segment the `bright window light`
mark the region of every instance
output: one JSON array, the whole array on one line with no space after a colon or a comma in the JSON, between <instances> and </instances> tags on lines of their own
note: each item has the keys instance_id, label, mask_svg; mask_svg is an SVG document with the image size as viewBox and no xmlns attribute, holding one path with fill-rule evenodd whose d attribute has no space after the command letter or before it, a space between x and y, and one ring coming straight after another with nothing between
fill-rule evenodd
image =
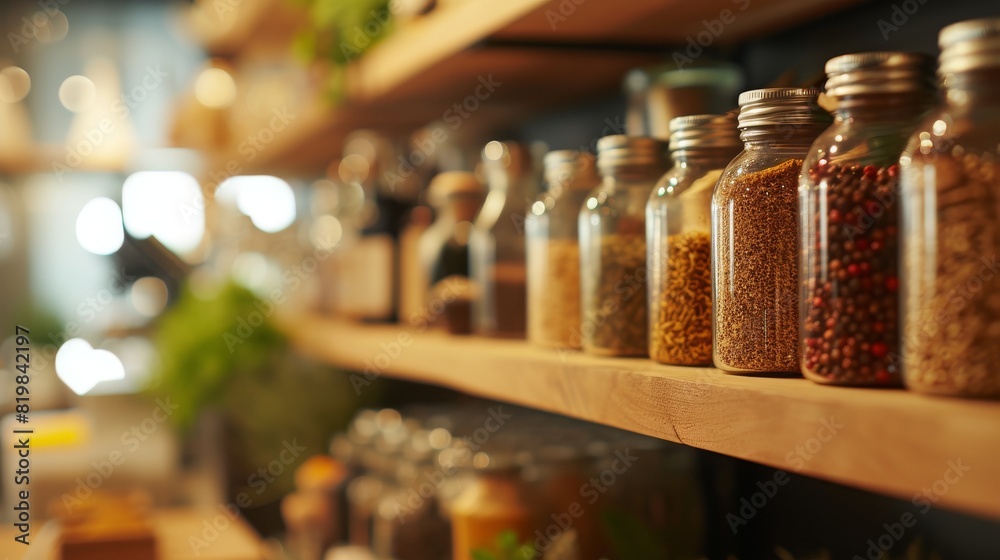
<instances>
[{"instance_id":1,"label":"bright window light","mask_svg":"<svg viewBox=\"0 0 1000 560\"><path fill-rule=\"evenodd\" d=\"M122 188L122 207L125 228L131 236L141 240L153 235L166 247L177 253L184 254L197 248L205 234L205 218L204 201L198 181L188 173L173 171L143 171L129 175Z\"/></svg>"},{"instance_id":2,"label":"bright window light","mask_svg":"<svg viewBox=\"0 0 1000 560\"><path fill-rule=\"evenodd\" d=\"M294 192L288 183L278 177L261 175L259 176L238 176L229 178L218 187L217 196L220 200L235 198L236 205L240 212L249 217L257 228L268 233L276 233L290 226L296 218L296 209Z\"/></svg>"},{"instance_id":3,"label":"bright window light","mask_svg":"<svg viewBox=\"0 0 1000 560\"><path fill-rule=\"evenodd\" d=\"M105 197L99 197L91 200L85 205L78 215L76 223L76 232L77 240L83 248L92 253L100 255L109 255L120 249L124 241L124 234L121 209L113 200Z\"/></svg>"}]
</instances>

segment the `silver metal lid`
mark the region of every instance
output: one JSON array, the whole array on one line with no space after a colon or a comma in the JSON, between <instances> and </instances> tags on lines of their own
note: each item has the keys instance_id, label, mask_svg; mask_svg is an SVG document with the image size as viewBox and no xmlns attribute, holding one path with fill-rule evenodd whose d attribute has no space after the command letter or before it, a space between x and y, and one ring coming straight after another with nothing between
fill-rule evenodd
<instances>
[{"instance_id":1,"label":"silver metal lid","mask_svg":"<svg viewBox=\"0 0 1000 560\"><path fill-rule=\"evenodd\" d=\"M599 179L596 172L595 157L589 153L572 150L555 150L547 153L544 158L544 177L551 193L557 186L560 190L564 188L588 190L592 189Z\"/></svg>"},{"instance_id":2,"label":"silver metal lid","mask_svg":"<svg viewBox=\"0 0 1000 560\"><path fill-rule=\"evenodd\" d=\"M768 88L748 91L741 93L738 101L740 108L738 123L740 130L753 127L800 126L821 125L824 129L826 124L832 122L830 115L817 104L817 99L821 92L818 88ZM742 139L747 140L745 134Z\"/></svg>"},{"instance_id":3,"label":"silver metal lid","mask_svg":"<svg viewBox=\"0 0 1000 560\"><path fill-rule=\"evenodd\" d=\"M665 164L666 145L662 141L647 137L619 135L611 135L599 139L597 143L598 154L597 159L598 167L602 174L611 173L617 168L632 167L639 167L662 168Z\"/></svg>"},{"instance_id":4,"label":"silver metal lid","mask_svg":"<svg viewBox=\"0 0 1000 560\"><path fill-rule=\"evenodd\" d=\"M938 43L941 49L938 73L942 76L984 68L1000 66L1000 18L986 18L955 23L940 30Z\"/></svg>"},{"instance_id":5,"label":"silver metal lid","mask_svg":"<svg viewBox=\"0 0 1000 560\"><path fill-rule=\"evenodd\" d=\"M842 55L830 59L826 64L825 70L828 77L826 84L826 92L828 96L839 98L858 95L921 92L933 92L936 86L933 74L933 58L923 53L888 52L866 52Z\"/></svg>"},{"instance_id":6,"label":"silver metal lid","mask_svg":"<svg viewBox=\"0 0 1000 560\"><path fill-rule=\"evenodd\" d=\"M736 113L728 113L721 115L704 114L677 117L670 120L670 149L672 153L694 149L717 148L731 148L738 151L742 146L737 127Z\"/></svg>"}]
</instances>

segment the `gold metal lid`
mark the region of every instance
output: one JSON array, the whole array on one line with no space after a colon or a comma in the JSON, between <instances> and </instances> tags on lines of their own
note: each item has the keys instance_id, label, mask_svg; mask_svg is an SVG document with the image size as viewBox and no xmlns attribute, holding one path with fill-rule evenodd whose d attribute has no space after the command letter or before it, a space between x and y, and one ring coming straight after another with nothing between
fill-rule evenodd
<instances>
[{"instance_id":1,"label":"gold metal lid","mask_svg":"<svg viewBox=\"0 0 1000 560\"><path fill-rule=\"evenodd\" d=\"M1000 67L1000 18L986 18L959 22L947 26L940 31L938 43L941 49L938 73L942 76L990 67Z\"/></svg>"},{"instance_id":2,"label":"gold metal lid","mask_svg":"<svg viewBox=\"0 0 1000 560\"><path fill-rule=\"evenodd\" d=\"M689 115L673 118L669 123L671 135L669 144L671 153L693 149L730 148L739 151L742 147L737 127L737 120L734 112L720 115L714 114Z\"/></svg>"},{"instance_id":3,"label":"gold metal lid","mask_svg":"<svg viewBox=\"0 0 1000 560\"><path fill-rule=\"evenodd\" d=\"M627 167L639 167L662 168L666 160L666 146L664 142L652 138L646 137L619 135L611 135L599 139L597 143L598 154L597 159L598 167L602 174L612 173L616 169Z\"/></svg>"}]
</instances>

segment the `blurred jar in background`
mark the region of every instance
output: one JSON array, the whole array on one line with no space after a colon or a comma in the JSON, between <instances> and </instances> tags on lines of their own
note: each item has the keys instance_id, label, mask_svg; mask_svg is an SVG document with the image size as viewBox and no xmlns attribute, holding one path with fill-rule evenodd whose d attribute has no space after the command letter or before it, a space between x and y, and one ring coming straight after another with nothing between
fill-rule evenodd
<instances>
[{"instance_id":1,"label":"blurred jar in background","mask_svg":"<svg viewBox=\"0 0 1000 560\"><path fill-rule=\"evenodd\" d=\"M997 287L995 256L1000 248L1000 223L997 219L997 194L1000 187L1000 17L955 23L942 29L939 36L940 55L938 73L943 82L945 97L910 137L900 160L902 260L901 258L903 378L908 389L928 394L1000 399L1000 292Z\"/></svg>"},{"instance_id":2,"label":"blurred jar in background","mask_svg":"<svg viewBox=\"0 0 1000 560\"><path fill-rule=\"evenodd\" d=\"M425 294L421 311L416 318L418 324L444 323L450 332L457 334L471 333L471 296L468 279L471 273L469 242L474 220L482 205L485 189L473 173L456 171L441 173L433 179L429 188L428 198L436 213L436 220L421 237L419 244L419 259L428 290Z\"/></svg>"},{"instance_id":3,"label":"blurred jar in background","mask_svg":"<svg viewBox=\"0 0 1000 560\"><path fill-rule=\"evenodd\" d=\"M395 194L412 192L410 188L402 188L399 182L398 166L393 145L383 137L369 131L358 131L348 136L339 169L340 178L345 182L361 186L364 195L363 204L359 217L360 237L353 246L345 248L342 258L341 274L345 275L343 297L338 298L341 313L351 318L367 321L393 321L397 315L398 289L398 247L399 235L409 209L414 202Z\"/></svg>"},{"instance_id":4,"label":"blurred jar in background","mask_svg":"<svg viewBox=\"0 0 1000 560\"><path fill-rule=\"evenodd\" d=\"M666 167L665 144L651 138L616 135L602 138L598 143L598 166L603 182L586 200L579 213L579 233L580 237L583 349L589 353L613 356L647 356L647 346L645 207L650 193Z\"/></svg>"},{"instance_id":5,"label":"blurred jar in background","mask_svg":"<svg viewBox=\"0 0 1000 560\"><path fill-rule=\"evenodd\" d=\"M565 348L580 348L580 268L578 227L577 222L581 206L588 195L599 184L594 157L590 154L569 150L549 152L544 159L547 192L541 194L528 211L525 226L527 241L528 293L528 339L535 344Z\"/></svg>"},{"instance_id":6,"label":"blurred jar in background","mask_svg":"<svg viewBox=\"0 0 1000 560\"><path fill-rule=\"evenodd\" d=\"M526 265L524 227L525 206L537 195L537 183L533 173L531 157L527 147L518 143L492 141L483 149L483 167L489 191L483 206L476 219L470 240L474 286L476 293L473 308L473 330L478 334L497 337L523 338L526 330Z\"/></svg>"},{"instance_id":7,"label":"blurred jar in background","mask_svg":"<svg viewBox=\"0 0 1000 560\"><path fill-rule=\"evenodd\" d=\"M726 115L692 115L674 118L670 124L672 133L670 147L675 166L662 177L650 197L647 207L647 243L649 330L649 354L654 361L676 365L712 365L711 206L712 195L717 181L728 164L742 149L734 114Z\"/></svg>"},{"instance_id":8,"label":"blurred jar in background","mask_svg":"<svg viewBox=\"0 0 1000 560\"><path fill-rule=\"evenodd\" d=\"M521 476L520 469L509 451L496 450L489 453L479 452L475 454L472 461L476 475L450 505L453 550L452 555L453 560L471 560L477 557L473 552L484 549L496 553L498 542L506 534L512 534L518 543L525 543L533 536L533 530L531 500Z\"/></svg>"}]
</instances>

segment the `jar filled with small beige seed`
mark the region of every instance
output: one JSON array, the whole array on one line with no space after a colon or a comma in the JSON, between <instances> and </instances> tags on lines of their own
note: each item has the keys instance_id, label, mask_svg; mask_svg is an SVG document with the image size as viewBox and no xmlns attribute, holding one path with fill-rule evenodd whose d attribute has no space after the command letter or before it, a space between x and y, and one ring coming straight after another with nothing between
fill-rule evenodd
<instances>
[{"instance_id":1,"label":"jar filled with small beige seed","mask_svg":"<svg viewBox=\"0 0 1000 560\"><path fill-rule=\"evenodd\" d=\"M1000 18L960 22L944 28L939 35L940 52L938 73L944 86L945 99L912 134L900 160L902 332L903 380L908 388L922 393L1000 399L1000 263L1000 221L996 218L1000 208Z\"/></svg>"},{"instance_id":2,"label":"jar filled with small beige seed","mask_svg":"<svg viewBox=\"0 0 1000 560\"><path fill-rule=\"evenodd\" d=\"M651 194L646 210L649 326L649 355L654 361L675 365L712 365L711 202L714 188L725 167L742 149L734 114L678 116L670 121L670 152L675 166L663 176Z\"/></svg>"},{"instance_id":3,"label":"jar filled with small beige seed","mask_svg":"<svg viewBox=\"0 0 1000 560\"><path fill-rule=\"evenodd\" d=\"M584 200L600 182L596 169L595 159L592 154L568 150L549 152L544 159L544 172L547 189L533 204L527 214L525 224L527 259L528 341L545 346L576 349L581 347L580 323L581 319L579 237L577 220Z\"/></svg>"},{"instance_id":4,"label":"jar filled with small beige seed","mask_svg":"<svg viewBox=\"0 0 1000 560\"><path fill-rule=\"evenodd\" d=\"M816 103L820 90L812 88L774 88L748 91L740 95L739 130L745 148L725 169L716 186L712 199L713 323L713 359L716 366L729 372L799 372L799 295L798 272L799 223L798 186L803 162L813 142L832 122L832 117Z\"/></svg>"},{"instance_id":5,"label":"jar filled with small beige seed","mask_svg":"<svg viewBox=\"0 0 1000 560\"><path fill-rule=\"evenodd\" d=\"M589 353L612 356L646 356L648 347L646 299L646 282L645 205L654 186L666 167L666 145L652 138L615 135L598 140L598 168L603 183L587 197L579 215L581 270L582 315L580 327L583 349Z\"/></svg>"}]
</instances>

